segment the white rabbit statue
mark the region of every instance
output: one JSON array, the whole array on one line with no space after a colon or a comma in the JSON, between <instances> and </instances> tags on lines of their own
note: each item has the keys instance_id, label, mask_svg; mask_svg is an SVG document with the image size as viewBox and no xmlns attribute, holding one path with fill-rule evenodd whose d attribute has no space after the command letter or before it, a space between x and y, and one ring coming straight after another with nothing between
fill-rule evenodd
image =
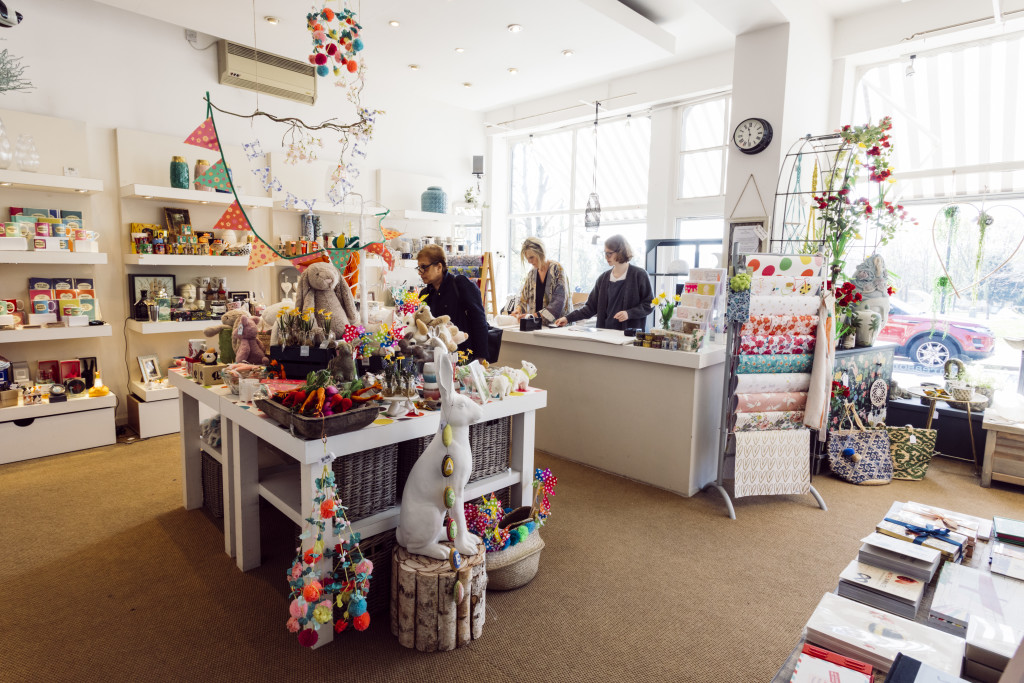
<instances>
[{"instance_id":1,"label":"white rabbit statue","mask_svg":"<svg viewBox=\"0 0 1024 683\"><path fill-rule=\"evenodd\" d=\"M441 399L441 424L438 432L411 469L402 496L399 525L396 532L396 541L411 553L449 561L456 570L461 563L460 554L468 557L476 554L480 538L468 532L464 510L464 492L472 471L472 455L469 439L469 425L483 418L482 408L466 396L457 394L454 389L453 362L447 350L435 341L434 358ZM451 428L447 447L444 434L446 425ZM442 541L454 541L455 554Z\"/></svg>"}]
</instances>

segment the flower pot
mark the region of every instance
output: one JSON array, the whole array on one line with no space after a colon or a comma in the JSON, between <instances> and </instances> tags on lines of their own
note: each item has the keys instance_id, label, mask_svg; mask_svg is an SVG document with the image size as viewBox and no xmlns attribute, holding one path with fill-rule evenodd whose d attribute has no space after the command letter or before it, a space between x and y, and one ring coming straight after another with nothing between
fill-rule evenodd
<instances>
[{"instance_id":1,"label":"flower pot","mask_svg":"<svg viewBox=\"0 0 1024 683\"><path fill-rule=\"evenodd\" d=\"M853 313L853 322L855 330L855 345L861 347L868 347L873 345L881 329L881 317L877 312L870 310L860 310Z\"/></svg>"},{"instance_id":2,"label":"flower pot","mask_svg":"<svg viewBox=\"0 0 1024 683\"><path fill-rule=\"evenodd\" d=\"M843 349L851 349L855 347L856 343L856 333L851 332L843 337L840 342L840 347Z\"/></svg>"}]
</instances>

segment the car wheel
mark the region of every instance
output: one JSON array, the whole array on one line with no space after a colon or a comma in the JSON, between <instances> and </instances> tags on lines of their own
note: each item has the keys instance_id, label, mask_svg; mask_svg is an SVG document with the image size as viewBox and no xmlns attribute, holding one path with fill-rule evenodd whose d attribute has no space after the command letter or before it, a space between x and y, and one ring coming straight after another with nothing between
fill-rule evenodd
<instances>
[{"instance_id":1,"label":"car wheel","mask_svg":"<svg viewBox=\"0 0 1024 683\"><path fill-rule=\"evenodd\" d=\"M928 368L942 367L951 358L957 358L960 354L958 346L951 340L932 337L922 337L914 342L911 346L908 355L913 362Z\"/></svg>"}]
</instances>

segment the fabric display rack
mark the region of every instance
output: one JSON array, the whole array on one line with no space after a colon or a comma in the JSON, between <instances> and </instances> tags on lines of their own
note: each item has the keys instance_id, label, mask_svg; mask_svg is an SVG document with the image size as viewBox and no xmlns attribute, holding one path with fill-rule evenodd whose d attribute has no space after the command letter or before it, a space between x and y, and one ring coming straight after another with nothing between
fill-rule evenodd
<instances>
[{"instance_id":1,"label":"fabric display rack","mask_svg":"<svg viewBox=\"0 0 1024 683\"><path fill-rule=\"evenodd\" d=\"M734 459L733 496L811 494L823 511L828 507L810 482L812 443L817 433L806 425L821 425L822 407L827 420L828 390L822 399L822 380L827 388L831 378L831 323L820 293L824 285L822 255L733 254L734 273L750 274L750 290L731 295L727 314L725 379L719 447L717 479L704 487L717 489L725 501L730 519L736 519L732 499L724 487L727 457Z\"/></svg>"}]
</instances>

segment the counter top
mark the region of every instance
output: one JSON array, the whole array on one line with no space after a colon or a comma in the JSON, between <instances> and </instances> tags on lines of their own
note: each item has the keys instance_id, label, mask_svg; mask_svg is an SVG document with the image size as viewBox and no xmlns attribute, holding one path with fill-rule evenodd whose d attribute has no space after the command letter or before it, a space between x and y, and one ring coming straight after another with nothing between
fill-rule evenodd
<instances>
[{"instance_id":1,"label":"counter top","mask_svg":"<svg viewBox=\"0 0 1024 683\"><path fill-rule=\"evenodd\" d=\"M531 345L574 352L591 354L686 368L699 369L722 363L725 359L725 347L721 344L705 344L705 348L698 352L675 351L637 347L631 344L613 344L579 338L567 338L534 332L525 332L512 328L503 328L502 343L511 343Z\"/></svg>"}]
</instances>

